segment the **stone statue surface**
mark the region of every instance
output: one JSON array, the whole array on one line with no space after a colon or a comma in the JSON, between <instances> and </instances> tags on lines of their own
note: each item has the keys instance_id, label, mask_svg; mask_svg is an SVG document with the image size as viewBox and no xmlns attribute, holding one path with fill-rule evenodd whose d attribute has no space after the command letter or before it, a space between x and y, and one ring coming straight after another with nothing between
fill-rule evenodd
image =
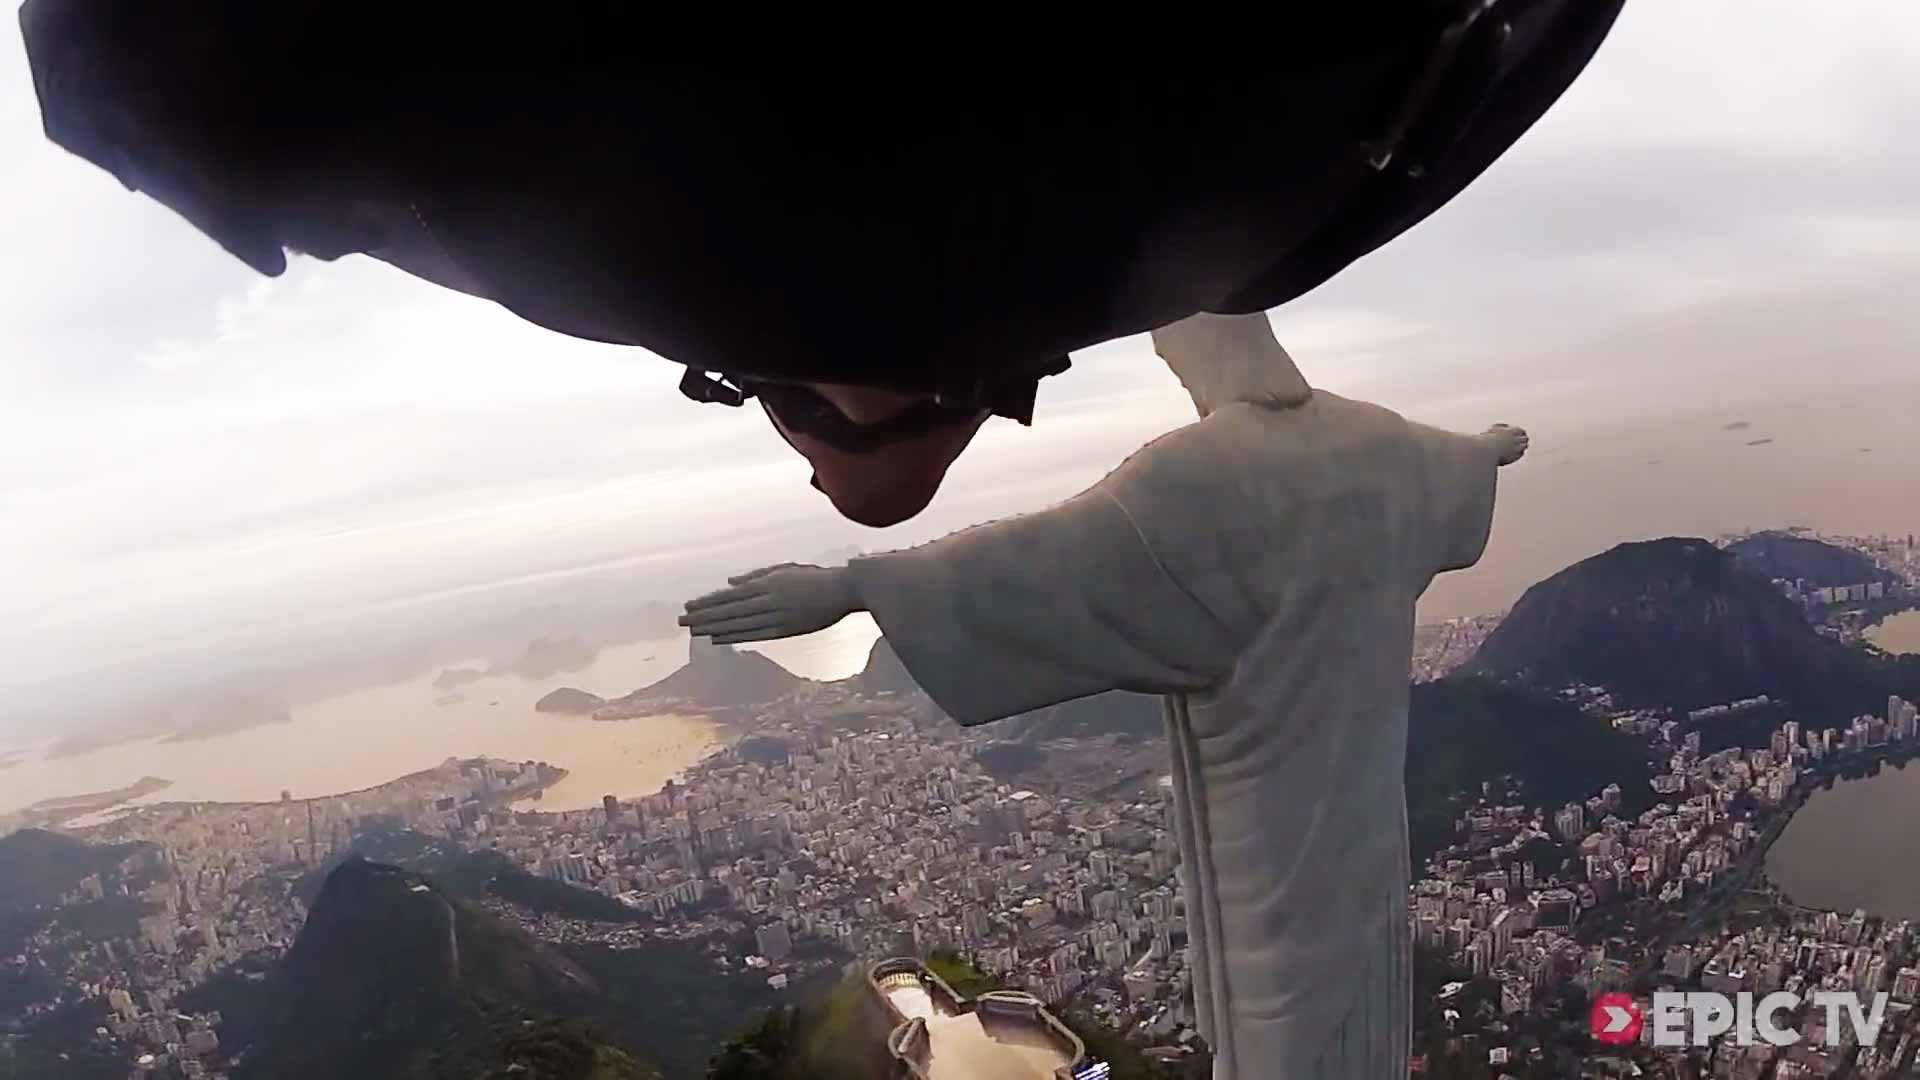
<instances>
[{"instance_id":1,"label":"stone statue surface","mask_svg":"<svg viewBox=\"0 0 1920 1080\"><path fill-rule=\"evenodd\" d=\"M1415 601L1435 575L1476 562L1492 527L1496 469L1525 453L1527 434L1505 425L1471 437L1414 424L1383 408L1310 389L1259 315L1191 317L1154 333L1155 346L1193 397L1201 419L1150 443L1085 492L1044 511L973 527L917 548L858 559L840 569L787 565L758 570L690 603L682 621L695 634L734 644L812 632L864 608L931 699L961 724L977 724L1115 688L1164 695L1198 1027L1216 1053L1215 1077L1400 1078L1408 1073L1411 992L1404 756Z\"/></svg>"}]
</instances>

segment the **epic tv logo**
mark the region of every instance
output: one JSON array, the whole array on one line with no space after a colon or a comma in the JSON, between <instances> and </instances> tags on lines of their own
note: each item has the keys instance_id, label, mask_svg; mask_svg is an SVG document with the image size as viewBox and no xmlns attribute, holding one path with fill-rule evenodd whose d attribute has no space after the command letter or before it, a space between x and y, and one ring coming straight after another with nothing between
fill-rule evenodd
<instances>
[{"instance_id":1,"label":"epic tv logo","mask_svg":"<svg viewBox=\"0 0 1920 1080\"><path fill-rule=\"evenodd\" d=\"M1629 993L1606 993L1596 998L1593 1005L1590 1023L1591 1036L1598 1041L1613 1044L1628 1044L1638 1040L1644 1024L1644 1017L1640 1006Z\"/></svg>"},{"instance_id":2,"label":"epic tv logo","mask_svg":"<svg viewBox=\"0 0 1920 1080\"><path fill-rule=\"evenodd\" d=\"M1779 991L1756 999L1745 991L1732 997L1712 992L1658 992L1652 995L1652 1010L1647 1014L1629 994L1606 993L1595 1000L1590 1020L1590 1032L1597 1041L1620 1045L1636 1041L1650 1020L1653 1046L1707 1046L1712 1038L1730 1034L1737 1045L1753 1045L1757 1041L1784 1047L1801 1042L1801 1032L1778 1024L1780 1014L1800 1011L1803 1001L1798 995ZM1824 1038L1829 1046L1843 1045L1842 1017L1859 1045L1872 1045L1879 1033L1888 1000L1886 992L1874 994L1870 1008L1862 1005L1859 994L1818 990L1811 995L1811 1003L1825 1011Z\"/></svg>"}]
</instances>

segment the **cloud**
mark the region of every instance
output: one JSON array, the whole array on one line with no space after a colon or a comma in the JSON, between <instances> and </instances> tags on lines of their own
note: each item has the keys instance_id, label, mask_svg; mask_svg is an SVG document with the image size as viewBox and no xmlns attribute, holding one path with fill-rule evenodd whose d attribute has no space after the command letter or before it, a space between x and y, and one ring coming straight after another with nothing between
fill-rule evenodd
<instances>
[{"instance_id":1,"label":"cloud","mask_svg":"<svg viewBox=\"0 0 1920 1080\"><path fill-rule=\"evenodd\" d=\"M164 339L155 343L150 350L140 353L136 358L137 364L156 372L170 372L198 366L205 361L206 354L190 342L174 339Z\"/></svg>"}]
</instances>

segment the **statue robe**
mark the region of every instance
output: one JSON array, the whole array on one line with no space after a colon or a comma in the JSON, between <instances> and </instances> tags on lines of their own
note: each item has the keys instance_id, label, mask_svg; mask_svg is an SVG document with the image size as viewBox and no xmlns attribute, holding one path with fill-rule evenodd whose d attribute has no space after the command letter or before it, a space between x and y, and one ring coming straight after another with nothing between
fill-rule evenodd
<instances>
[{"instance_id":1,"label":"statue robe","mask_svg":"<svg viewBox=\"0 0 1920 1080\"><path fill-rule=\"evenodd\" d=\"M918 548L853 561L860 594L901 660L935 702L961 724L977 724L1112 689L1165 695L1198 1028L1216 1053L1215 1077L1404 1079L1410 1046L1409 862L1403 775L1415 601L1435 574L1475 563L1490 531L1497 468L1493 451L1473 438L1412 424L1386 409L1304 389L1292 405L1271 394L1223 405L1139 451L1089 491L1046 511L972 528Z\"/></svg>"}]
</instances>

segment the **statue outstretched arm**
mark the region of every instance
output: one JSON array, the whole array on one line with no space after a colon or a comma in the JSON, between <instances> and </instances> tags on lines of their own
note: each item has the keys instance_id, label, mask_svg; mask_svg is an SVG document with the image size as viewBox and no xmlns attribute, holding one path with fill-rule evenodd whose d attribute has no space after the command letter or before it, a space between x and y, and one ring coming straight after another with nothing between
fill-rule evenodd
<instances>
[{"instance_id":1,"label":"statue outstretched arm","mask_svg":"<svg viewBox=\"0 0 1920 1080\"><path fill-rule=\"evenodd\" d=\"M716 644L733 644L793 637L826 629L857 610L864 610L848 567L826 567L788 563L766 567L730 578L728 587L689 601L678 621L694 636L710 637Z\"/></svg>"},{"instance_id":2,"label":"statue outstretched arm","mask_svg":"<svg viewBox=\"0 0 1920 1080\"><path fill-rule=\"evenodd\" d=\"M692 632L726 644L765 640L820 630L855 610L869 610L904 665L942 708L961 723L979 723L1110 690L1168 693L1200 690L1218 683L1231 669L1241 647L1162 565L1119 500L1103 484L1048 510L978 526L912 549L857 559L844 569L785 564L734 578L728 587L690 602L681 621Z\"/></svg>"}]
</instances>

